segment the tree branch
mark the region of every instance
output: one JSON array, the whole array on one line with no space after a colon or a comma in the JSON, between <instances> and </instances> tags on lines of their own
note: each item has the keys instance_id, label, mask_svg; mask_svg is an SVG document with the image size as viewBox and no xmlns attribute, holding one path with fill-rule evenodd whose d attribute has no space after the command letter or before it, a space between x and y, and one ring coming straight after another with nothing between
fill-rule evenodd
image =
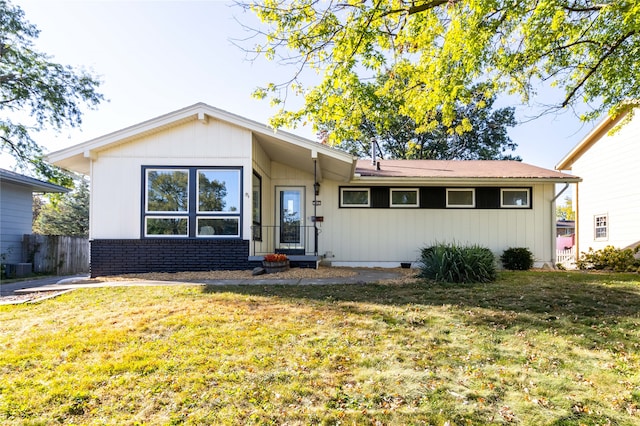
<instances>
[{"instance_id":1,"label":"tree branch","mask_svg":"<svg viewBox=\"0 0 640 426\"><path fill-rule=\"evenodd\" d=\"M638 33L637 31L631 31L622 37L613 45L609 47L609 48L599 60L580 81L569 93L561 105L564 109L571 101L577 92L596 71L605 60L614 53L617 48L626 40L630 37Z\"/></svg>"}]
</instances>

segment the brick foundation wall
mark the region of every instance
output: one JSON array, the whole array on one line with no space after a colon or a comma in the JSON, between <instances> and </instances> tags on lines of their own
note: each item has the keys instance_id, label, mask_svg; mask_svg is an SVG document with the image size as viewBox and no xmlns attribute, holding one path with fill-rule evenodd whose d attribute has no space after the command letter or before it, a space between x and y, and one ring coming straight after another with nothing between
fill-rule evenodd
<instances>
[{"instance_id":1,"label":"brick foundation wall","mask_svg":"<svg viewBox=\"0 0 640 426\"><path fill-rule=\"evenodd\" d=\"M146 239L142 240L124 239L117 240L94 240L90 241L91 249L91 263L90 267L91 277L132 273L198 271L221 270L239 270L250 269L259 264L248 261L249 249L249 240L195 239Z\"/></svg>"}]
</instances>

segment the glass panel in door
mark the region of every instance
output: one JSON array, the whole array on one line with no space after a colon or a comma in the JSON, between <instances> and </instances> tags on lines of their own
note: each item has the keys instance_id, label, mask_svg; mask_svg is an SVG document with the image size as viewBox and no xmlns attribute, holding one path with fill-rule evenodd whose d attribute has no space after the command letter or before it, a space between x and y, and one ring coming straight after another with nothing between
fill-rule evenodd
<instances>
[{"instance_id":1,"label":"glass panel in door","mask_svg":"<svg viewBox=\"0 0 640 426\"><path fill-rule=\"evenodd\" d=\"M304 234L302 231L304 216L303 188L289 188L278 188L278 209L279 223L278 244L280 248L300 248L304 247Z\"/></svg>"}]
</instances>

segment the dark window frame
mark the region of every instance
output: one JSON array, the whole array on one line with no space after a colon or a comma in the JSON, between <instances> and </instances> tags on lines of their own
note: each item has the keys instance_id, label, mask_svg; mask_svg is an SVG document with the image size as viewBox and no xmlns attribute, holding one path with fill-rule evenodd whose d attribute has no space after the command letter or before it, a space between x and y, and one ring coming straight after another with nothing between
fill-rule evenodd
<instances>
[{"instance_id":1,"label":"dark window frame","mask_svg":"<svg viewBox=\"0 0 640 426\"><path fill-rule=\"evenodd\" d=\"M252 239L255 241L262 241L262 199L263 193L262 182L262 178L260 174L254 170L253 171L252 179L257 177L258 183L258 200L257 208L258 212L257 219L254 211L254 205L256 196L255 191L255 181L252 180L252 226L253 224L252 233Z\"/></svg>"},{"instance_id":2,"label":"dark window frame","mask_svg":"<svg viewBox=\"0 0 640 426\"><path fill-rule=\"evenodd\" d=\"M183 239L243 239L243 214L244 208L243 187L243 166L204 166L182 165L141 165L141 199L140 222L140 239L174 238ZM188 171L188 210L184 212L147 212L147 170L181 170ZM198 196L198 170L226 170L238 172L238 200L239 204L238 211L200 212L197 204ZM146 228L148 218L187 218L187 235L147 235ZM197 233L198 219L208 219L237 219L237 234L233 235L205 235Z\"/></svg>"}]
</instances>

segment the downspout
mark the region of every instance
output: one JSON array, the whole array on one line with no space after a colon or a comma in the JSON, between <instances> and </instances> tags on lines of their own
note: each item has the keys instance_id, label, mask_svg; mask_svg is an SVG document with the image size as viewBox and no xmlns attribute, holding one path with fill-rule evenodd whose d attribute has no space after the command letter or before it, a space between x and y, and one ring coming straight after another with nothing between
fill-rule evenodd
<instances>
[{"instance_id":1,"label":"downspout","mask_svg":"<svg viewBox=\"0 0 640 426\"><path fill-rule=\"evenodd\" d=\"M552 226L551 250L554 270L556 265L557 257L557 248L556 244L557 230L557 225ZM567 190L570 184L566 182L564 187L551 201L551 217L553 222L557 222L556 217L555 201Z\"/></svg>"}]
</instances>

